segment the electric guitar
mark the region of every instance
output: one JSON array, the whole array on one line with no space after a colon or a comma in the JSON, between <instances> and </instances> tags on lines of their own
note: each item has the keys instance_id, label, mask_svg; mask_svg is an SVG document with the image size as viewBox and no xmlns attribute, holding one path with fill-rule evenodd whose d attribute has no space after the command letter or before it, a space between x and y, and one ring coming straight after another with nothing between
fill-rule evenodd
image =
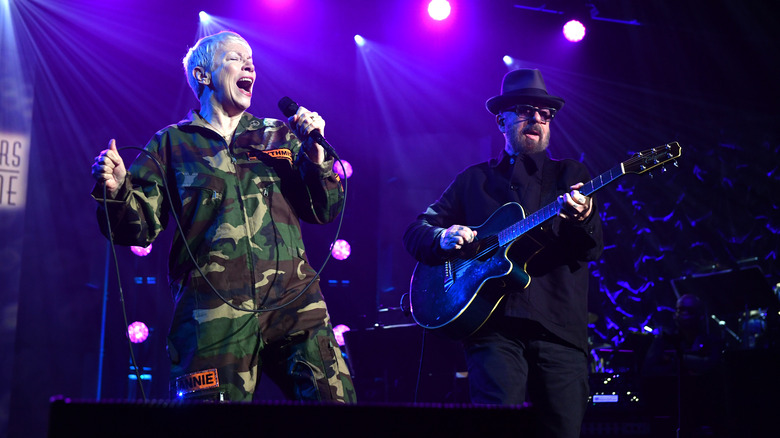
<instances>
[{"instance_id":1,"label":"electric guitar","mask_svg":"<svg viewBox=\"0 0 780 438\"><path fill-rule=\"evenodd\" d=\"M411 312L417 324L424 328L441 332L452 339L461 339L471 334L481 327L500 303L506 293L502 290L511 283L526 288L532 279L526 271L527 262L544 247L541 243L526 234L559 213L560 207L557 200L526 217L522 207L517 203L507 203L495 211L482 225L471 228L477 231L477 238L457 253L465 258L454 258L437 265L417 264L412 275L410 290ZM676 159L681 155L681 147L676 141L665 145L640 152L583 185L579 190L583 195L588 196L627 173L642 174Z\"/></svg>"}]
</instances>

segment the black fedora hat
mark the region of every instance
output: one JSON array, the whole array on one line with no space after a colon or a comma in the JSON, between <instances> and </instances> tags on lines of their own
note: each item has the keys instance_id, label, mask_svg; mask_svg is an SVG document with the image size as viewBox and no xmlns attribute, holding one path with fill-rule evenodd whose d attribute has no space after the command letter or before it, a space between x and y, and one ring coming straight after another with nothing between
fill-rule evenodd
<instances>
[{"instance_id":1,"label":"black fedora hat","mask_svg":"<svg viewBox=\"0 0 780 438\"><path fill-rule=\"evenodd\" d=\"M490 99L486 103L486 107L491 113L496 114L509 107L515 104L532 103L536 105L546 105L557 110L561 109L565 102L562 98L548 94L541 72L537 69L518 69L509 72L505 75L502 81L501 94Z\"/></svg>"}]
</instances>

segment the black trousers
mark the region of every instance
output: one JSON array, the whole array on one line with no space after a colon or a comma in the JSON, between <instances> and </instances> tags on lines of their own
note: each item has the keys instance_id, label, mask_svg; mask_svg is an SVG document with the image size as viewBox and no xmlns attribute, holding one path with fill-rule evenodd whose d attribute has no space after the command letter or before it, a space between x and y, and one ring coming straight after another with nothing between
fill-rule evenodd
<instances>
[{"instance_id":1,"label":"black trousers","mask_svg":"<svg viewBox=\"0 0 780 438\"><path fill-rule=\"evenodd\" d=\"M569 438L579 437L589 394L587 358L584 352L556 337L536 322L494 315L479 331L464 341L468 371L471 402L477 404L521 405L528 402L534 418L534 436Z\"/></svg>"}]
</instances>

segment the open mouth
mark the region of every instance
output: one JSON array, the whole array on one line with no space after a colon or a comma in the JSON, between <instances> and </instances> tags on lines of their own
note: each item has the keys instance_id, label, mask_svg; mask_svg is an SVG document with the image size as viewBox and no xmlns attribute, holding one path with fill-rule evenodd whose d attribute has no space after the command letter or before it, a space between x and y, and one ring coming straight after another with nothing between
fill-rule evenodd
<instances>
[{"instance_id":1,"label":"open mouth","mask_svg":"<svg viewBox=\"0 0 780 438\"><path fill-rule=\"evenodd\" d=\"M250 96L252 95L252 91L253 79L249 77L241 77L237 82L237 84L238 88L242 90L246 95Z\"/></svg>"},{"instance_id":2,"label":"open mouth","mask_svg":"<svg viewBox=\"0 0 780 438\"><path fill-rule=\"evenodd\" d=\"M538 138L542 135L541 134L538 130L534 129L529 129L522 132L527 136L534 136Z\"/></svg>"}]
</instances>

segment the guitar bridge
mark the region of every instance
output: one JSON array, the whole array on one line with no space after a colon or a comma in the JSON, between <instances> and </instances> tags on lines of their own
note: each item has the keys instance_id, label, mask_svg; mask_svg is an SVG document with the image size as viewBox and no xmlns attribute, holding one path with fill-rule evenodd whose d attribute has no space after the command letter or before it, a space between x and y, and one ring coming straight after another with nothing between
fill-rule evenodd
<instances>
[{"instance_id":1,"label":"guitar bridge","mask_svg":"<svg viewBox=\"0 0 780 438\"><path fill-rule=\"evenodd\" d=\"M452 274L452 263L448 260L443 264L444 272L444 291L448 290L454 283L454 277Z\"/></svg>"}]
</instances>

